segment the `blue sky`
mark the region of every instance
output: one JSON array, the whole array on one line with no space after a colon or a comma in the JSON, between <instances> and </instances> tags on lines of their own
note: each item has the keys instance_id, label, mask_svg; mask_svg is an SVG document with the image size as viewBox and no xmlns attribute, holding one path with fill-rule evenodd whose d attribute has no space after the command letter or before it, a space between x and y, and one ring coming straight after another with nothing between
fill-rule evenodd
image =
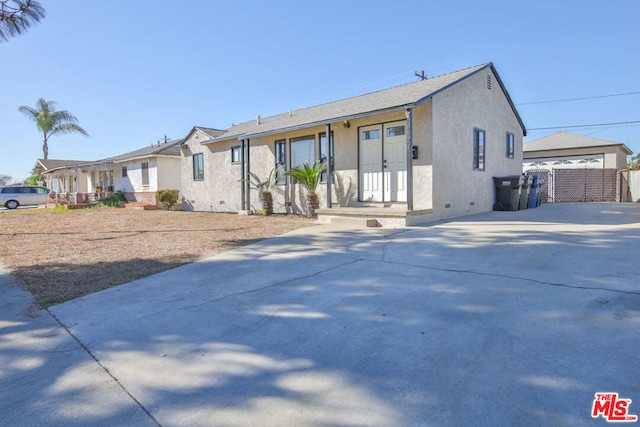
<instances>
[{"instance_id":1,"label":"blue sky","mask_svg":"<svg viewBox=\"0 0 640 427\"><path fill-rule=\"evenodd\" d=\"M424 70L429 77L488 62L493 62L528 128L640 121L640 94L541 104L526 104L532 102L640 92L640 24L640 0L539 0L534 2L504 1L423 0L369 1L346 0L300 1L114 0L104 1L41 0L48 16L26 34L0 44L2 88L0 95L0 172L20 181L28 176L37 158L42 157L41 138L34 124L18 111L19 105L33 106L39 97L58 102L58 108L72 112L91 136L63 135L50 139L50 159L95 160L131 151L165 138L182 138L196 125L223 129L234 123L305 107L415 81L414 71ZM564 129L572 132L624 143L635 152L640 152L640 123ZM558 130L530 130L525 142Z\"/></svg>"}]
</instances>

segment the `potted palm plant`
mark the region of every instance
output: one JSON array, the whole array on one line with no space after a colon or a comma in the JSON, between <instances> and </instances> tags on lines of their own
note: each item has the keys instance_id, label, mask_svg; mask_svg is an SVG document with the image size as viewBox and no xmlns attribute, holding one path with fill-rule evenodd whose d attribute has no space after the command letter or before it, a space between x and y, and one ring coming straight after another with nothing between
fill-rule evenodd
<instances>
[{"instance_id":1,"label":"potted palm plant","mask_svg":"<svg viewBox=\"0 0 640 427\"><path fill-rule=\"evenodd\" d=\"M326 163L321 161L315 161L312 166L307 162L304 163L302 167L296 167L287 172L286 174L294 179L307 191L306 200L306 216L309 218L315 217L315 212L319 207L319 200L317 194L315 192L320 181L322 173L326 170Z\"/></svg>"},{"instance_id":2,"label":"potted palm plant","mask_svg":"<svg viewBox=\"0 0 640 427\"><path fill-rule=\"evenodd\" d=\"M249 183L250 187L258 191L262 207L262 213L265 215L273 215L273 197L272 192L282 175L282 170L280 166L275 166L270 172L267 178L263 180L258 177L255 173L249 171L250 179L242 179L241 181Z\"/></svg>"}]
</instances>

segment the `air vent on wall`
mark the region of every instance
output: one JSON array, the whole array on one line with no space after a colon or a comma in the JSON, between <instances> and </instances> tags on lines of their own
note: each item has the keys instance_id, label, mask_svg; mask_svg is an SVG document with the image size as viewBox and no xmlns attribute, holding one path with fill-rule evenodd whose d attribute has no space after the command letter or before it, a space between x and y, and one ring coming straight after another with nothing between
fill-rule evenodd
<instances>
[{"instance_id":1,"label":"air vent on wall","mask_svg":"<svg viewBox=\"0 0 640 427\"><path fill-rule=\"evenodd\" d=\"M486 79L487 89L490 90L491 90L492 82L492 76L489 74L487 74Z\"/></svg>"}]
</instances>

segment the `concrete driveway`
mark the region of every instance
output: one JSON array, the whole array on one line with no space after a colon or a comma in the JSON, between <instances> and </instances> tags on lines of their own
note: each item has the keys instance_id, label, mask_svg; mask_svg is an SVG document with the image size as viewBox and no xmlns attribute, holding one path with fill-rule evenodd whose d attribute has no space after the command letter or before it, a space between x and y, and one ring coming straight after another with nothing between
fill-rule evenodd
<instances>
[{"instance_id":1,"label":"concrete driveway","mask_svg":"<svg viewBox=\"0 0 640 427\"><path fill-rule=\"evenodd\" d=\"M640 204L556 204L519 212L492 212L425 227L394 229L350 229L321 226L292 233L57 306L33 319L20 313L28 299L7 282L1 295L12 291L15 305L0 307L0 410L10 425L321 426L561 426L608 425L604 417L591 418L595 393L616 392L620 399L632 399L627 415L640 415L640 281L637 274L640 257Z\"/></svg>"}]
</instances>

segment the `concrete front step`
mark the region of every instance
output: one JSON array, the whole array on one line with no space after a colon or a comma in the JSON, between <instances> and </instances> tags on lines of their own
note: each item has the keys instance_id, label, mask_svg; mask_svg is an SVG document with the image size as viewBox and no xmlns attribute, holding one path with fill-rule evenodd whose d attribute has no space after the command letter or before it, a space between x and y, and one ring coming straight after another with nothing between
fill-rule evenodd
<instances>
[{"instance_id":1,"label":"concrete front step","mask_svg":"<svg viewBox=\"0 0 640 427\"><path fill-rule=\"evenodd\" d=\"M353 217L334 217L329 220L331 224L341 225L355 227L376 227L381 226L375 218Z\"/></svg>"}]
</instances>

